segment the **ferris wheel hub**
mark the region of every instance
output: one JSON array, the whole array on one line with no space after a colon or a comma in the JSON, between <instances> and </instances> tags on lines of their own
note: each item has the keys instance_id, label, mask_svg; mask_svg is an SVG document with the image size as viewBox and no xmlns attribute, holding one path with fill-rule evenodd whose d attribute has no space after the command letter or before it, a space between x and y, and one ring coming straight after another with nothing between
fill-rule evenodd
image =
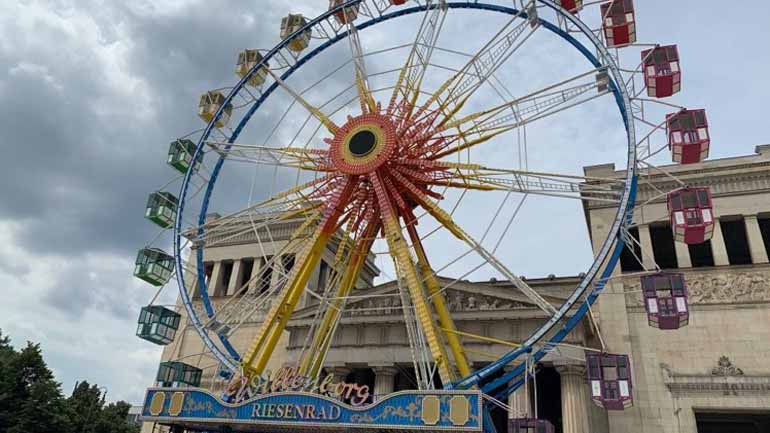
<instances>
[{"instance_id":1,"label":"ferris wheel hub","mask_svg":"<svg viewBox=\"0 0 770 433\"><path fill-rule=\"evenodd\" d=\"M364 129L354 134L350 139L348 143L349 150L352 155L356 157L364 157L371 153L375 149L377 142L377 137L372 131Z\"/></svg>"},{"instance_id":2,"label":"ferris wheel hub","mask_svg":"<svg viewBox=\"0 0 770 433\"><path fill-rule=\"evenodd\" d=\"M375 171L392 157L397 141L396 127L388 117L378 113L368 113L354 117L348 117L348 121L340 128L333 138L326 140L330 147L331 157L335 167L342 173L354 175L361 175L370 173Z\"/></svg>"}]
</instances>

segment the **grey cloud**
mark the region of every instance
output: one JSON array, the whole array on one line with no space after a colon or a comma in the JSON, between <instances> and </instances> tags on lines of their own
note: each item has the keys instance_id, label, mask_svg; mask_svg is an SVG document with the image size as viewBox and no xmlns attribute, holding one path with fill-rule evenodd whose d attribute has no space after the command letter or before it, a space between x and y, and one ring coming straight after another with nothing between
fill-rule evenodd
<instances>
[{"instance_id":1,"label":"grey cloud","mask_svg":"<svg viewBox=\"0 0 770 433\"><path fill-rule=\"evenodd\" d=\"M55 284L46 291L42 299L44 303L74 319L80 318L87 310L92 309L109 314L117 320L134 321L141 305L146 304L147 298L156 290L134 281L129 277L132 269L129 261L105 260L92 256L86 258L65 262L58 267Z\"/></svg>"},{"instance_id":2,"label":"grey cloud","mask_svg":"<svg viewBox=\"0 0 770 433\"><path fill-rule=\"evenodd\" d=\"M114 43L121 27L121 36L132 42L124 60L130 74L146 83L151 96L150 107L158 116L148 120L132 118L128 110L118 108L135 106L137 101L125 100L105 83L108 72L72 37L58 29L41 24L35 36L47 43L18 43L20 49L2 56L0 63L3 105L0 109L0 127L4 132L2 147L8 157L0 161L0 218L25 222L18 239L21 244L36 252L125 251L139 247L138 240L152 238L154 229L140 218L146 196L153 187L173 175L163 163L167 143L177 135L201 127L194 114L199 93L234 81L232 67L235 56L243 41L276 39L263 23L270 22L275 26L277 18L247 2L232 5L228 8L212 8L201 1L181 11L179 16L163 17L139 16L120 3L96 4L59 2L54 5L62 15L94 11L92 17L100 29L100 44ZM100 111L101 102L116 106L118 114ZM239 15L263 13L250 20L238 20ZM18 32L11 23L4 36ZM22 68L25 63L35 65L30 72ZM53 77L49 83L43 75Z\"/></svg>"}]
</instances>

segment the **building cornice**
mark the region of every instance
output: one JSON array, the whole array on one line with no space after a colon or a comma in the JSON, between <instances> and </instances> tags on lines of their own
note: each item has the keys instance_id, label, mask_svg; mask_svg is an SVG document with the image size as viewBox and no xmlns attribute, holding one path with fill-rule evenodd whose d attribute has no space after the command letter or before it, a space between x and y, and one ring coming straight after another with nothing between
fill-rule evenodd
<instances>
[{"instance_id":1,"label":"building cornice","mask_svg":"<svg viewBox=\"0 0 770 433\"><path fill-rule=\"evenodd\" d=\"M713 160L698 164L686 165L668 165L653 169L640 170L640 179L638 188L637 203L646 202L654 198L653 203L665 203L665 196L661 197L660 191L669 191L682 186L672 176L689 186L710 187L714 196L719 197L754 194L770 191L770 152L762 150L763 154L748 156ZM622 178L624 172L616 171L613 163L583 168L586 175L607 178ZM587 201L586 208L589 210L616 207L606 202Z\"/></svg>"},{"instance_id":2,"label":"building cornice","mask_svg":"<svg viewBox=\"0 0 770 433\"><path fill-rule=\"evenodd\" d=\"M672 394L677 397L692 397L703 396L707 397L752 396L770 396L770 374L744 374L743 370L734 365L727 356L721 356L716 365L710 372L698 373L684 373L674 372L670 366L666 364L660 365L664 373L664 383Z\"/></svg>"}]
</instances>

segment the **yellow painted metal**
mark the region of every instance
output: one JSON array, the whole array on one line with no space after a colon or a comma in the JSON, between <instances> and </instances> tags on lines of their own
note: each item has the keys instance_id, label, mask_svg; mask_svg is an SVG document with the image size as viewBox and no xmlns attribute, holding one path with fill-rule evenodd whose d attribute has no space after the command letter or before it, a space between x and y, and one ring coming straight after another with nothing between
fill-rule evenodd
<instances>
[{"instance_id":1,"label":"yellow painted metal","mask_svg":"<svg viewBox=\"0 0 770 433\"><path fill-rule=\"evenodd\" d=\"M499 359L501 355L488 352L475 350L466 347L465 351L469 353L479 355L490 359L495 360Z\"/></svg>"},{"instance_id":2,"label":"yellow painted metal","mask_svg":"<svg viewBox=\"0 0 770 433\"><path fill-rule=\"evenodd\" d=\"M441 401L439 397L434 395L430 395L423 397L422 401L421 414L421 419L424 424L429 425L434 425L438 423L441 418L441 413L440 409L441 405Z\"/></svg>"},{"instance_id":3,"label":"yellow painted metal","mask_svg":"<svg viewBox=\"0 0 770 433\"><path fill-rule=\"evenodd\" d=\"M170 416L178 416L182 411L185 394L184 392L174 392L172 396L168 411Z\"/></svg>"},{"instance_id":4,"label":"yellow painted metal","mask_svg":"<svg viewBox=\"0 0 770 433\"><path fill-rule=\"evenodd\" d=\"M277 83L293 97L299 103L304 107L326 127L329 132L336 135L339 129L339 127L327 116L316 107L311 104L298 93L285 83L276 73L269 69L267 69L268 72Z\"/></svg>"},{"instance_id":5,"label":"yellow painted metal","mask_svg":"<svg viewBox=\"0 0 770 433\"><path fill-rule=\"evenodd\" d=\"M407 228L414 249L417 257L417 262L426 285L427 290L442 329L457 330L447 306L446 301L439 284L429 263L426 254L416 230L415 226L411 225ZM471 371L469 363L463 347L459 339L455 333L445 331L444 337L452 353L457 370L462 377L470 375Z\"/></svg>"},{"instance_id":6,"label":"yellow painted metal","mask_svg":"<svg viewBox=\"0 0 770 433\"><path fill-rule=\"evenodd\" d=\"M278 193L268 199L249 207L248 209L257 209L269 206L275 206L284 199L286 199L293 195L297 195L301 197L286 200L281 203L287 206L292 205L296 205L296 212L300 213L315 209L323 205L319 202L312 202L306 199L302 192L307 189L332 179L337 175L328 174L321 177ZM220 220L214 220L215 223Z\"/></svg>"},{"instance_id":7,"label":"yellow painted metal","mask_svg":"<svg viewBox=\"0 0 770 433\"><path fill-rule=\"evenodd\" d=\"M312 237L312 241L308 243L306 248L300 253L297 259L297 263L291 271L286 284L274 302L251 345L244 355L242 365L244 374L250 376L262 373L282 333L302 294L312 272L318 263L331 234L325 229L324 225L320 225Z\"/></svg>"},{"instance_id":8,"label":"yellow painted metal","mask_svg":"<svg viewBox=\"0 0 770 433\"><path fill-rule=\"evenodd\" d=\"M406 100L408 92L408 89L402 89L402 85L406 77L407 67L411 62L411 55L400 71L389 103L389 107L391 108L397 103L395 102L400 92Z\"/></svg>"},{"instance_id":9,"label":"yellow painted metal","mask_svg":"<svg viewBox=\"0 0 770 433\"><path fill-rule=\"evenodd\" d=\"M406 244L401 236L398 224L394 221L384 223L390 250L396 261L399 269L404 275L416 312L424 333L434 361L438 367L438 371L443 383L448 383L456 380L457 376L450 365L445 346L441 340L425 297L423 288L419 280Z\"/></svg>"},{"instance_id":10,"label":"yellow painted metal","mask_svg":"<svg viewBox=\"0 0 770 433\"><path fill-rule=\"evenodd\" d=\"M509 347L518 348L522 346L520 344L498 339L494 338L471 333L455 330L457 329L451 329L441 328L441 330L458 335L492 343L504 345Z\"/></svg>"},{"instance_id":11,"label":"yellow painted metal","mask_svg":"<svg viewBox=\"0 0 770 433\"><path fill-rule=\"evenodd\" d=\"M459 426L465 425L470 420L470 403L467 397L458 395L451 398L449 402L449 418L454 425Z\"/></svg>"},{"instance_id":12,"label":"yellow painted metal","mask_svg":"<svg viewBox=\"0 0 770 433\"><path fill-rule=\"evenodd\" d=\"M414 52L413 52L401 70L398 77L390 103L391 105L395 105L395 100L400 92L405 101L408 101L407 105L408 111L402 115L402 119L407 119L411 117L415 105L420 94L420 90L422 83L422 76L417 80L409 80L407 74L411 68L417 67L411 64L415 57ZM403 85L406 80L405 86Z\"/></svg>"},{"instance_id":13,"label":"yellow painted metal","mask_svg":"<svg viewBox=\"0 0 770 433\"><path fill-rule=\"evenodd\" d=\"M474 146L485 142L507 131L508 130L502 130L494 133L488 134L474 139L469 141L465 139L465 134L463 133L459 134L461 139L462 139L463 143L455 146L451 148L445 150L433 156L436 160L452 154L459 152L463 150L468 149Z\"/></svg>"},{"instance_id":14,"label":"yellow painted metal","mask_svg":"<svg viewBox=\"0 0 770 433\"><path fill-rule=\"evenodd\" d=\"M160 392L155 393L152 398L150 404L150 414L154 416L158 416L162 412L165 402L166 396L165 392Z\"/></svg>"},{"instance_id":15,"label":"yellow painted metal","mask_svg":"<svg viewBox=\"0 0 770 433\"><path fill-rule=\"evenodd\" d=\"M457 379L457 375L451 367L444 345L433 318L420 280L407 244L402 234L400 225L393 209L384 194L385 189L380 178L375 174L370 177L375 185L383 216L384 231L389 251L395 262L399 276L404 278L419 321L421 325L434 361L443 383L448 383Z\"/></svg>"},{"instance_id":16,"label":"yellow painted metal","mask_svg":"<svg viewBox=\"0 0 770 433\"><path fill-rule=\"evenodd\" d=\"M473 184L466 182L454 182L446 180L436 180L438 181L427 182L425 183L432 185L473 190L487 191L500 190L510 190L510 187L507 188L495 187L489 185L485 185Z\"/></svg>"},{"instance_id":17,"label":"yellow painted metal","mask_svg":"<svg viewBox=\"0 0 770 433\"><path fill-rule=\"evenodd\" d=\"M364 164L372 161L379 157L385 148L384 144L386 140L386 135L381 126L375 123L363 123L347 132L341 148L342 159L349 164ZM375 144L371 151L367 154L362 156L354 155L350 149L350 143L354 136L362 131L367 131L373 134L375 138Z\"/></svg>"},{"instance_id":18,"label":"yellow painted metal","mask_svg":"<svg viewBox=\"0 0 770 433\"><path fill-rule=\"evenodd\" d=\"M358 93L360 101L362 112L367 113L365 112L375 113L379 111L375 101L370 91L367 87L363 77L361 75L360 71L356 70L356 86Z\"/></svg>"},{"instance_id":19,"label":"yellow painted metal","mask_svg":"<svg viewBox=\"0 0 770 433\"><path fill-rule=\"evenodd\" d=\"M445 92L462 74L462 71L456 73L451 77L444 82L423 104L420 109L420 113L421 112L427 111L431 105L439 100L439 96ZM439 102L439 107L441 107L443 113L443 108L452 97L450 93L444 100L443 102Z\"/></svg>"},{"instance_id":20,"label":"yellow painted metal","mask_svg":"<svg viewBox=\"0 0 770 433\"><path fill-rule=\"evenodd\" d=\"M273 303L249 348L245 353L241 365L244 375L249 377L262 373L302 294L311 274L319 262L328 241L336 229L336 224L343 209L339 204L333 208L327 207L325 215L308 242L306 247L298 254L295 265L290 272L287 278L287 282ZM347 197L353 187L353 183L349 178L340 191L339 197Z\"/></svg>"},{"instance_id":21,"label":"yellow painted metal","mask_svg":"<svg viewBox=\"0 0 770 433\"><path fill-rule=\"evenodd\" d=\"M350 259L339 281L335 296L326 310L323 318L314 336L311 344L300 364L300 373L306 376L315 377L320 372L325 355L331 343L334 324L338 321L344 306L344 298L348 296L355 286L361 271L366 262L367 256L374 241L374 237L379 229L379 224L372 224L364 232L356 248L348 258Z\"/></svg>"}]
</instances>

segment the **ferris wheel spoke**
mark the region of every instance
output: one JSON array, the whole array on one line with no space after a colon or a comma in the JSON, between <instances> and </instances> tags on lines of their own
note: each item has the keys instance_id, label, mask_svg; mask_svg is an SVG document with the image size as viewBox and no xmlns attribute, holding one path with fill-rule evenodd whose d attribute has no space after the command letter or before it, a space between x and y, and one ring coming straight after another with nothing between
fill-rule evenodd
<instances>
[{"instance_id":1,"label":"ferris wheel spoke","mask_svg":"<svg viewBox=\"0 0 770 433\"><path fill-rule=\"evenodd\" d=\"M310 103L301 96L302 95L292 88L280 77L270 69L266 69L279 86L283 88L288 93L301 105L306 109L320 122L324 125L331 134L336 134L339 128L333 121L318 108Z\"/></svg>"},{"instance_id":2,"label":"ferris wheel spoke","mask_svg":"<svg viewBox=\"0 0 770 433\"><path fill-rule=\"evenodd\" d=\"M215 141L207 141L206 143L212 151L231 160L263 165L293 168L299 168L304 170L326 172L333 171L328 161L328 150L318 149L308 149L297 147L277 147L253 145Z\"/></svg>"},{"instance_id":3,"label":"ferris wheel spoke","mask_svg":"<svg viewBox=\"0 0 770 433\"><path fill-rule=\"evenodd\" d=\"M369 83L368 76L366 69L364 54L358 32L357 27L353 24L353 20L347 20L348 40L351 51L351 56L355 71L355 85L357 90L362 113L373 112L378 112L377 105L373 97L371 87Z\"/></svg>"},{"instance_id":4,"label":"ferris wheel spoke","mask_svg":"<svg viewBox=\"0 0 770 433\"><path fill-rule=\"evenodd\" d=\"M521 20L526 10L531 16L536 16L535 9L535 1L531 0L526 7L503 26L462 68L443 83L420 107L415 115L418 123L437 114L442 117L439 126L453 118L470 98L535 32L540 26L537 20Z\"/></svg>"},{"instance_id":5,"label":"ferris wheel spoke","mask_svg":"<svg viewBox=\"0 0 770 433\"><path fill-rule=\"evenodd\" d=\"M323 362L331 344L333 336L345 307L346 299L353 289L366 262L370 250L381 226L378 222L370 222L367 226L354 241L352 249L347 255L340 244L338 257L335 257L335 269L337 269L333 278L333 300L321 302L327 304L324 314L313 336L313 340L300 363L300 373L310 377L316 377L320 372Z\"/></svg>"},{"instance_id":6,"label":"ferris wheel spoke","mask_svg":"<svg viewBox=\"0 0 770 433\"><path fill-rule=\"evenodd\" d=\"M394 177L401 187L424 209L437 221L445 228L457 238L465 243L473 250L506 278L536 305L547 313L552 315L556 313L556 309L538 293L525 282L511 271L500 261L467 233L453 220L452 216L429 198L424 195L419 189L404 176L394 173Z\"/></svg>"},{"instance_id":7,"label":"ferris wheel spoke","mask_svg":"<svg viewBox=\"0 0 770 433\"><path fill-rule=\"evenodd\" d=\"M589 177L511 169L491 168L480 165L439 161L428 163L421 161L406 161L404 165L413 165L414 168L399 167L398 171L409 178L418 179L421 184L470 190L516 192L554 197L615 203L619 202L624 181L617 179Z\"/></svg>"},{"instance_id":8,"label":"ferris wheel spoke","mask_svg":"<svg viewBox=\"0 0 770 433\"><path fill-rule=\"evenodd\" d=\"M422 284L407 244L403 236L396 209L389 196L384 182L380 175L373 173L370 177L382 215L383 230L397 273L397 277L405 282L418 319L433 359L443 382L448 383L455 380L457 376L450 366L446 350L430 310Z\"/></svg>"},{"instance_id":9,"label":"ferris wheel spoke","mask_svg":"<svg viewBox=\"0 0 770 433\"><path fill-rule=\"evenodd\" d=\"M387 108L387 114L392 115L399 104L402 112L398 116L402 118L408 118L420 94L421 85L443 26L448 8L445 0L434 1L428 0L426 10L406 61L400 71Z\"/></svg>"},{"instance_id":10,"label":"ferris wheel spoke","mask_svg":"<svg viewBox=\"0 0 770 433\"><path fill-rule=\"evenodd\" d=\"M507 132L583 104L610 93L605 68L597 68L545 87L522 97L514 99L505 103L451 120L422 135L415 141L422 141L434 138L441 133L439 142L436 147L431 159L438 159L472 147ZM447 133L455 128L457 132Z\"/></svg>"},{"instance_id":11,"label":"ferris wheel spoke","mask_svg":"<svg viewBox=\"0 0 770 433\"><path fill-rule=\"evenodd\" d=\"M230 241L251 231L258 232L273 223L286 219L306 217L320 208L322 204L322 198L339 178L334 174L329 174L289 189L274 195L268 199L246 207L230 214L213 219L209 219L202 224L188 228L183 234L197 246L212 246Z\"/></svg>"},{"instance_id":12,"label":"ferris wheel spoke","mask_svg":"<svg viewBox=\"0 0 770 433\"><path fill-rule=\"evenodd\" d=\"M243 356L242 365L243 371L249 376L262 373L279 339L303 292L312 272L318 264L329 239L333 236L336 231L338 222L341 218L355 185L354 180L348 177L340 182L325 204L323 214L317 228L295 259L295 263L287 277L287 282L280 291L267 314L254 339Z\"/></svg>"},{"instance_id":13,"label":"ferris wheel spoke","mask_svg":"<svg viewBox=\"0 0 770 433\"><path fill-rule=\"evenodd\" d=\"M229 219L191 239L197 247L214 247L230 243L246 236L266 236L271 237L270 226L282 222L299 222L316 219L320 205L316 203L308 203L304 206L277 208L268 212L251 212L240 217ZM262 243L258 238L257 242Z\"/></svg>"}]
</instances>

